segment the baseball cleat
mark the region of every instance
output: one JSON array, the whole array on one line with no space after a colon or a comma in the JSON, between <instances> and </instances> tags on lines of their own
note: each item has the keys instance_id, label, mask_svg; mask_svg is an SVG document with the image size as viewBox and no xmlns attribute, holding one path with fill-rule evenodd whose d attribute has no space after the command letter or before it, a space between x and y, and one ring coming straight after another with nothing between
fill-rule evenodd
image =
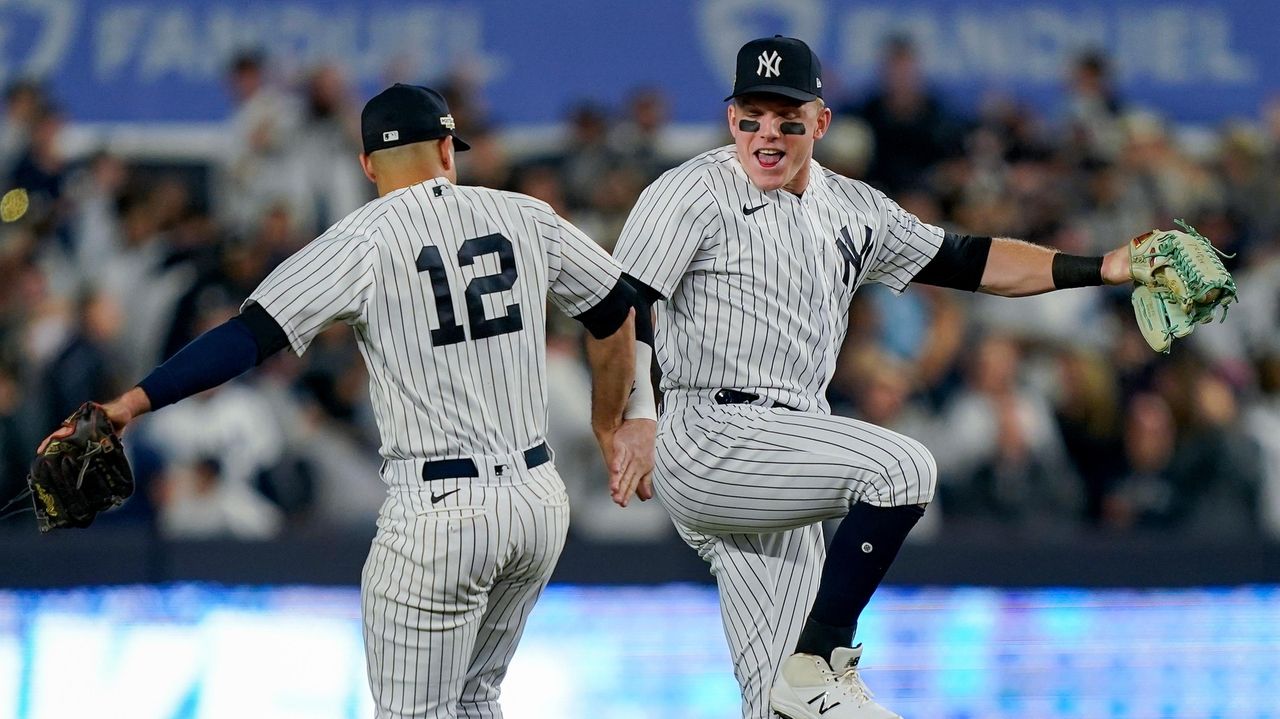
<instances>
[{"instance_id":1,"label":"baseball cleat","mask_svg":"<svg viewBox=\"0 0 1280 719\"><path fill-rule=\"evenodd\" d=\"M833 651L830 663L815 654L794 653L784 661L771 693L770 704L773 711L786 719L903 719L898 715L876 703L860 676L857 669L863 648L859 646L851 648L840 647Z\"/></svg>"}]
</instances>

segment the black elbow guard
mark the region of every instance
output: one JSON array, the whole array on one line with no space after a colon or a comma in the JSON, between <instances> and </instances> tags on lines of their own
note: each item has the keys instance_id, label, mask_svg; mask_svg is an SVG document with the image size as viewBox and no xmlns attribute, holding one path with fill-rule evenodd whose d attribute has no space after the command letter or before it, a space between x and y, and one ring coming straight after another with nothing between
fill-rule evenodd
<instances>
[{"instance_id":1,"label":"black elbow guard","mask_svg":"<svg viewBox=\"0 0 1280 719\"><path fill-rule=\"evenodd\" d=\"M242 322L248 330L257 348L257 355L255 365L261 364L264 360L290 344L287 335L281 327L267 311L255 302L250 302L234 320Z\"/></svg>"},{"instance_id":2,"label":"black elbow guard","mask_svg":"<svg viewBox=\"0 0 1280 719\"><path fill-rule=\"evenodd\" d=\"M603 339L613 334L625 323L628 313L635 305L635 292L624 280L620 279L602 300L584 312L573 318L579 322L597 339Z\"/></svg>"},{"instance_id":3,"label":"black elbow guard","mask_svg":"<svg viewBox=\"0 0 1280 719\"><path fill-rule=\"evenodd\" d=\"M992 243L992 238L958 235L947 232L935 256L914 278L912 282L975 292L980 286Z\"/></svg>"}]
</instances>

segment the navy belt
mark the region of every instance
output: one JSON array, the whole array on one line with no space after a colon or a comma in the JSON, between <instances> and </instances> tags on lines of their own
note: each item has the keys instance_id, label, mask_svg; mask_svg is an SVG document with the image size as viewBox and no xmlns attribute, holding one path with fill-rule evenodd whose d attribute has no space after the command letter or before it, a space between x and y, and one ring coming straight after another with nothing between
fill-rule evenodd
<instances>
[{"instance_id":1,"label":"navy belt","mask_svg":"<svg viewBox=\"0 0 1280 719\"><path fill-rule=\"evenodd\" d=\"M448 459L423 462L422 477L424 481L430 481L451 478L479 478L479 472L476 464L471 458ZM523 452L526 468L532 469L548 462L551 458L551 454L547 444L543 442ZM503 465L496 465L495 470L501 476Z\"/></svg>"},{"instance_id":2,"label":"navy belt","mask_svg":"<svg viewBox=\"0 0 1280 719\"><path fill-rule=\"evenodd\" d=\"M719 389L713 397L716 403L722 405L747 404L755 405L762 399L759 395L752 393L731 389ZM795 408L766 398L763 406L771 408L779 408L797 412Z\"/></svg>"}]
</instances>

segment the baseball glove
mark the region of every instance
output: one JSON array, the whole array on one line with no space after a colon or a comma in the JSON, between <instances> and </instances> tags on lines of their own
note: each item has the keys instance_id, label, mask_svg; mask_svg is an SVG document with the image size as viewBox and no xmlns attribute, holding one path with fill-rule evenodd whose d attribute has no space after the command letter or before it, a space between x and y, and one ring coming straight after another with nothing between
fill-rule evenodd
<instances>
[{"instance_id":1,"label":"baseball glove","mask_svg":"<svg viewBox=\"0 0 1280 719\"><path fill-rule=\"evenodd\" d=\"M40 531L45 532L67 527L88 527L98 513L120 506L134 491L134 479L120 440L101 405L87 401L62 423L61 427L51 435L34 460L28 478Z\"/></svg>"},{"instance_id":2,"label":"baseball glove","mask_svg":"<svg viewBox=\"0 0 1280 719\"><path fill-rule=\"evenodd\" d=\"M1225 319L1227 307L1237 299L1237 288L1231 275L1224 267L1220 257L1225 255L1211 245L1210 241L1182 220L1174 220L1181 230L1155 230L1134 238L1129 246L1132 275L1136 286L1132 296L1132 302L1139 327L1144 337L1154 350L1169 353L1173 339L1188 336L1196 325L1210 322L1222 307L1221 318Z\"/></svg>"}]
</instances>

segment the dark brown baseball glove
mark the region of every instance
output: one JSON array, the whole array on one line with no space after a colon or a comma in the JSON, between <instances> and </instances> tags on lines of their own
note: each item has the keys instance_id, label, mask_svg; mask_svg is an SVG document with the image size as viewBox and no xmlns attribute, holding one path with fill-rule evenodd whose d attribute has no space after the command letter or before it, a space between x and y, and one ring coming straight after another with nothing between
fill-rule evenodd
<instances>
[{"instance_id":1,"label":"dark brown baseball glove","mask_svg":"<svg viewBox=\"0 0 1280 719\"><path fill-rule=\"evenodd\" d=\"M32 464L28 478L40 531L45 532L66 527L88 527L98 513L120 506L134 491L133 476L120 439L101 405L88 401L63 422L42 446Z\"/></svg>"}]
</instances>

